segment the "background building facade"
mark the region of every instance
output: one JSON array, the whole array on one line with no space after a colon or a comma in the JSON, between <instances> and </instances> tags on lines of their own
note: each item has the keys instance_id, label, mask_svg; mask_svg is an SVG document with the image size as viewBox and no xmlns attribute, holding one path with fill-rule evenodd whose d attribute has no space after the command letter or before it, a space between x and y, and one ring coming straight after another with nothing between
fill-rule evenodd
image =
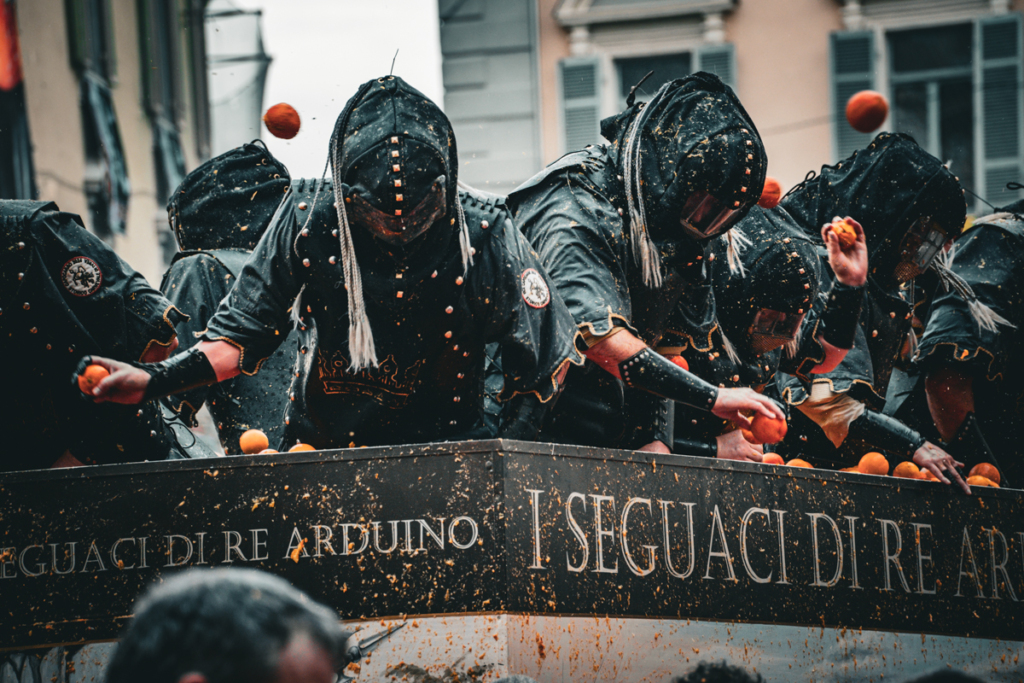
<instances>
[{"instance_id":1,"label":"background building facade","mask_svg":"<svg viewBox=\"0 0 1024 683\"><path fill-rule=\"evenodd\" d=\"M641 87L641 96L650 96L662 83L698 70L713 71L734 87L761 132L768 152L769 170L788 189L808 172L843 158L872 138L849 127L843 114L847 98L860 89L883 91L893 105L882 129L911 133L928 151L949 162L967 188L998 205L1020 196L1004 188L1008 181L1024 181L1024 102L1021 15L1023 0L532 0L446 0L440 3L447 111L459 136L466 182L503 193L567 151L600 141L599 120L621 109L630 87L651 69L655 74ZM486 99L489 117L472 110L481 105L469 95ZM517 163L492 171L498 160L514 157ZM517 35L514 46L501 41Z\"/></svg>"}]
</instances>

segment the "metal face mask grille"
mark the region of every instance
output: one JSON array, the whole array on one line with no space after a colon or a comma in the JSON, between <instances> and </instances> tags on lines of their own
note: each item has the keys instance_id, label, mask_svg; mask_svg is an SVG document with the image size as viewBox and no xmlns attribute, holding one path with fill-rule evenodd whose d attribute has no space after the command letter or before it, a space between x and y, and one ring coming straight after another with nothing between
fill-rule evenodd
<instances>
[{"instance_id":1,"label":"metal face mask grille","mask_svg":"<svg viewBox=\"0 0 1024 683\"><path fill-rule=\"evenodd\" d=\"M760 309L756 315L749 331L751 349L759 355L783 346L795 339L805 315L804 313L789 313L768 309Z\"/></svg>"},{"instance_id":2,"label":"metal face mask grille","mask_svg":"<svg viewBox=\"0 0 1024 683\"><path fill-rule=\"evenodd\" d=\"M680 217L680 223L689 234L698 239L707 239L723 232L732 227L739 220L739 212L735 209L724 208L726 207L708 192L694 192L687 200L682 209Z\"/></svg>"},{"instance_id":3,"label":"metal face mask grille","mask_svg":"<svg viewBox=\"0 0 1024 683\"><path fill-rule=\"evenodd\" d=\"M906 282L925 271L942 248L947 238L947 233L940 225L929 217L921 217L911 228L905 236L900 246L900 262L896 267L894 275L898 282Z\"/></svg>"},{"instance_id":4,"label":"metal face mask grille","mask_svg":"<svg viewBox=\"0 0 1024 683\"><path fill-rule=\"evenodd\" d=\"M345 188L346 210L353 222L370 230L374 236L389 244L400 245L406 244L422 234L446 212L445 176L439 176L432 184L426 196L412 210L396 209L394 215L390 215L376 208L360 195Z\"/></svg>"}]
</instances>

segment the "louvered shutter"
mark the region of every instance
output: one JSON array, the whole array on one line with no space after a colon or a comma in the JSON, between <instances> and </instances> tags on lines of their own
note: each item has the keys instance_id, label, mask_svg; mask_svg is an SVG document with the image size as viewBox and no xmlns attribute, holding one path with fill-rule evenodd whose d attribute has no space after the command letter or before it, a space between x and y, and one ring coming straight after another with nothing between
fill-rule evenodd
<instances>
[{"instance_id":1,"label":"louvered shutter","mask_svg":"<svg viewBox=\"0 0 1024 683\"><path fill-rule=\"evenodd\" d=\"M1020 198L1020 192L1005 190L1006 182L1024 182L1022 170L1022 112L1024 108L1022 97L1021 16L1016 13L978 21L978 41L977 56L980 63L980 100L981 156L984 173L981 186L984 190L984 197L995 206L1003 206Z\"/></svg>"},{"instance_id":2,"label":"louvered shutter","mask_svg":"<svg viewBox=\"0 0 1024 683\"><path fill-rule=\"evenodd\" d=\"M735 75L735 52L733 44L723 44L700 48L697 58L698 70L713 73L720 77L725 83L736 90Z\"/></svg>"},{"instance_id":3,"label":"louvered shutter","mask_svg":"<svg viewBox=\"0 0 1024 683\"><path fill-rule=\"evenodd\" d=\"M845 113L846 104L850 97L857 92L867 89L874 89L874 33L866 32L838 32L831 34L832 105L835 160L845 159L856 150L865 146L873 139L873 135L860 133L853 129L846 120Z\"/></svg>"},{"instance_id":4,"label":"louvered shutter","mask_svg":"<svg viewBox=\"0 0 1024 683\"><path fill-rule=\"evenodd\" d=\"M560 65L563 119L563 152L575 151L600 141L600 65L597 58L569 58L562 61Z\"/></svg>"}]
</instances>

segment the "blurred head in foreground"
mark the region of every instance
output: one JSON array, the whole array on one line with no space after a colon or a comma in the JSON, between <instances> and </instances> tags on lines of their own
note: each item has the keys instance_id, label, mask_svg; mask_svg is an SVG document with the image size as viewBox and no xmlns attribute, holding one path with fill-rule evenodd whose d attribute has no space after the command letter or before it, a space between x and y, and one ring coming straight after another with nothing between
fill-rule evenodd
<instances>
[{"instance_id":1,"label":"blurred head in foreground","mask_svg":"<svg viewBox=\"0 0 1024 683\"><path fill-rule=\"evenodd\" d=\"M347 637L335 614L279 578L262 572L242 568L188 571L148 590L136 603L134 619L126 631L106 672L106 683L297 683L334 683L337 670L345 665L344 644Z\"/></svg>"}]
</instances>

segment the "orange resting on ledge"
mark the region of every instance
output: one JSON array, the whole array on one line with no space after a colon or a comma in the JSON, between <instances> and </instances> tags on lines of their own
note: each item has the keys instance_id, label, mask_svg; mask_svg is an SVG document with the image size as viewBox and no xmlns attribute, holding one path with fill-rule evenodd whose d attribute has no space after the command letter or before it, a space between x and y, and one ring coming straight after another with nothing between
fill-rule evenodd
<instances>
[{"instance_id":1,"label":"orange resting on ledge","mask_svg":"<svg viewBox=\"0 0 1024 683\"><path fill-rule=\"evenodd\" d=\"M813 465L805 460L797 458L787 461L786 465L792 467L813 468Z\"/></svg>"},{"instance_id":2,"label":"orange resting on ledge","mask_svg":"<svg viewBox=\"0 0 1024 683\"><path fill-rule=\"evenodd\" d=\"M102 366L95 364L90 364L77 379L78 385L81 391L86 394L92 395L92 391L104 378L108 377L110 373Z\"/></svg>"},{"instance_id":3,"label":"orange resting on ledge","mask_svg":"<svg viewBox=\"0 0 1024 683\"><path fill-rule=\"evenodd\" d=\"M243 433L239 440L239 446L243 454L257 454L269 448L269 440L265 433L257 429L250 429Z\"/></svg>"},{"instance_id":4,"label":"orange resting on ledge","mask_svg":"<svg viewBox=\"0 0 1024 683\"><path fill-rule=\"evenodd\" d=\"M306 451L312 451L316 450L313 446L306 444L302 443L298 443L289 448L289 452Z\"/></svg>"},{"instance_id":5,"label":"orange resting on ledge","mask_svg":"<svg viewBox=\"0 0 1024 683\"><path fill-rule=\"evenodd\" d=\"M862 457L857 467L858 472L866 474L887 475L889 471L889 464L887 460L881 453L875 452L869 452Z\"/></svg>"},{"instance_id":6,"label":"orange resting on ledge","mask_svg":"<svg viewBox=\"0 0 1024 683\"><path fill-rule=\"evenodd\" d=\"M917 479L921 479L921 470L915 463L908 461L899 463L893 470L892 476L899 478Z\"/></svg>"},{"instance_id":7,"label":"orange resting on ledge","mask_svg":"<svg viewBox=\"0 0 1024 683\"><path fill-rule=\"evenodd\" d=\"M764 453L762 463L766 464L781 465L785 465L785 461L779 454L775 453Z\"/></svg>"},{"instance_id":8,"label":"orange resting on ledge","mask_svg":"<svg viewBox=\"0 0 1024 683\"><path fill-rule=\"evenodd\" d=\"M966 481L971 486L979 486L1000 488L999 484L998 484L984 476L976 475L968 477Z\"/></svg>"},{"instance_id":9,"label":"orange resting on ledge","mask_svg":"<svg viewBox=\"0 0 1024 683\"><path fill-rule=\"evenodd\" d=\"M1001 477L997 468L993 465L989 463L978 463L980 464L973 466L969 472L969 476L973 476L978 475L986 478L998 485L1001 483Z\"/></svg>"}]
</instances>

